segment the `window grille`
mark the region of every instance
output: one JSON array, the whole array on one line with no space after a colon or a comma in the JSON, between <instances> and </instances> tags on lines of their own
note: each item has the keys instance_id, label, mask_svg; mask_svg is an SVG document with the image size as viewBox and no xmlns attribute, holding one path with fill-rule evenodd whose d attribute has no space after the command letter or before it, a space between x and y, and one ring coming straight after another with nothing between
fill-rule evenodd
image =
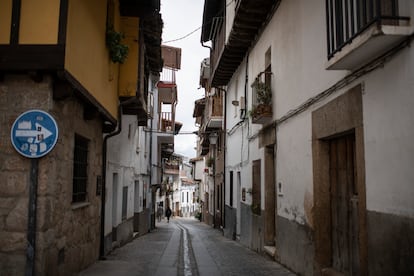
<instances>
[{"instance_id":1,"label":"window grille","mask_svg":"<svg viewBox=\"0 0 414 276\"><path fill-rule=\"evenodd\" d=\"M326 13L327 35L327 39L328 59L330 59L346 45L351 43L353 39L362 33L368 28L374 24L395 25L399 25L399 21L408 21L410 17L399 16L398 5L398 0L326 0Z\"/></svg>"}]
</instances>

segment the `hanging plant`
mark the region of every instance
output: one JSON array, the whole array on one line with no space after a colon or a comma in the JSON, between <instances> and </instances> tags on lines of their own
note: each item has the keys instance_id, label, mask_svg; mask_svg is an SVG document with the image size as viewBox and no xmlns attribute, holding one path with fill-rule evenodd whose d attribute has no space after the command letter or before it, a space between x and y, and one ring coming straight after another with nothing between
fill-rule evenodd
<instances>
[{"instance_id":1,"label":"hanging plant","mask_svg":"<svg viewBox=\"0 0 414 276\"><path fill-rule=\"evenodd\" d=\"M122 39L125 37L123 33L115 31L113 27L113 26L107 28L106 37L106 45L108 48L111 61L115 63L124 63L125 59L127 58L129 49L128 46L121 43Z\"/></svg>"}]
</instances>

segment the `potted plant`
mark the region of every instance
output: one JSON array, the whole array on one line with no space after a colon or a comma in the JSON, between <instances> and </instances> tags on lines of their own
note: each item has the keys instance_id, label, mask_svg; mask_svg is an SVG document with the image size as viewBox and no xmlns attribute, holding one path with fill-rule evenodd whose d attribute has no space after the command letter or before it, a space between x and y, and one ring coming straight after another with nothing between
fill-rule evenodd
<instances>
[{"instance_id":1,"label":"potted plant","mask_svg":"<svg viewBox=\"0 0 414 276\"><path fill-rule=\"evenodd\" d=\"M256 92L257 105L265 105L269 106L271 105L272 97L271 89L269 85L264 82L263 82L258 79L256 79L252 86L254 88Z\"/></svg>"}]
</instances>

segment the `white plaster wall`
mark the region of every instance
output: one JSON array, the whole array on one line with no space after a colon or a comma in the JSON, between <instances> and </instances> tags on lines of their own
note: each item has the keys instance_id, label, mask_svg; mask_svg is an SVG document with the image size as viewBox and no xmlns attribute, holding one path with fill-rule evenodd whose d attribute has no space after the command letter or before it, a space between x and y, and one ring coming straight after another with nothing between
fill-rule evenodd
<instances>
[{"instance_id":1,"label":"white plaster wall","mask_svg":"<svg viewBox=\"0 0 414 276\"><path fill-rule=\"evenodd\" d=\"M229 183L229 172L231 169L234 173L234 181L233 198L237 200L232 204L236 207L239 192L237 188L237 171L241 171L241 189L245 188L246 191L252 188L252 160L261 159L261 190L264 191L264 149L259 149L258 144L258 139L257 135L262 126L257 124L252 124L250 119L247 114L244 122L240 117L240 104L237 108L232 105L232 101L236 99L239 100L241 96L245 97L246 81L246 65L248 78L247 79L246 106L247 111L251 109L252 96L251 93L251 84L259 72L264 70L264 54L263 57L263 69L260 70L257 62L245 59L239 67L228 84L227 91L226 104L228 108L226 116L227 124L226 165L226 183ZM229 185L226 185L226 196L225 201L228 206L230 197L230 190ZM246 200L242 203L251 204L252 197L250 193L246 193ZM264 208L264 193L262 193L262 208ZM256 72L253 76L252 72Z\"/></svg>"},{"instance_id":2,"label":"white plaster wall","mask_svg":"<svg viewBox=\"0 0 414 276\"><path fill-rule=\"evenodd\" d=\"M278 119L310 98L316 95L333 84L341 77L345 75L346 71L325 71L326 55L325 1L282 1L278 9L266 29L250 52L249 59L249 83L248 88L249 110L251 106L252 98L250 86L257 75L265 69L265 53L270 47L271 51L273 106L273 119ZM278 215L294 220L302 224L307 220L304 209L305 201L312 201L313 193L312 170L311 131L311 114L309 110L277 128L276 171L276 184L280 182L284 193L278 196ZM260 158L264 160L262 150L258 149L257 138L250 143L251 160ZM254 124L250 129L250 135L255 135L262 126ZM262 175L264 175L264 164L262 160ZM265 186L262 181L262 192ZM264 202L264 194L261 201Z\"/></svg>"},{"instance_id":3,"label":"white plaster wall","mask_svg":"<svg viewBox=\"0 0 414 276\"><path fill-rule=\"evenodd\" d=\"M226 113L226 126L228 134L235 127L237 123L241 121L240 114L241 116L241 103L237 106L232 105L232 101L239 101L241 97L245 97L245 87L246 65L246 58L241 64L234 74L227 87L226 92L226 103L227 108Z\"/></svg>"},{"instance_id":4,"label":"white plaster wall","mask_svg":"<svg viewBox=\"0 0 414 276\"><path fill-rule=\"evenodd\" d=\"M414 61L411 48L406 48L406 54L402 54L383 69L377 70L366 77L366 89L363 100L364 111L367 205L368 209L412 216L414 212L414 190L413 185L414 175L410 168L413 163L413 146L409 139L413 136L413 72L413 62L406 66L407 60ZM330 87L350 72L325 70L326 58L326 40L325 1L282 1L278 10L249 56L249 79L264 70L264 53L271 46L272 56L274 120L280 118L310 98ZM278 197L278 214L304 224L306 218L303 208L305 201L312 200L311 112L365 79L361 78L347 87L335 93L298 116L279 126L277 133L277 181L282 183L284 197ZM412 2L404 1L400 7L409 5L411 16L414 10ZM252 127L252 134L256 131Z\"/></svg>"},{"instance_id":5,"label":"white plaster wall","mask_svg":"<svg viewBox=\"0 0 414 276\"><path fill-rule=\"evenodd\" d=\"M205 166L205 162L203 158L202 160L199 160L195 161L194 170L195 170L194 173L195 177L194 178L198 180L202 180L203 178L204 170Z\"/></svg>"},{"instance_id":6,"label":"white plaster wall","mask_svg":"<svg viewBox=\"0 0 414 276\"><path fill-rule=\"evenodd\" d=\"M152 123L152 130L155 132L151 132L152 138L152 158L151 165L150 163L152 173L151 174L151 178L152 176L151 182L152 184L156 184L160 182L160 179L159 170L157 167L161 162L161 160L158 160L158 150L159 152L158 143L158 133L156 132L158 128L158 123L159 119L158 112L158 91L155 86L153 91L154 103L154 107ZM151 125L148 126L151 127Z\"/></svg>"},{"instance_id":7,"label":"white plaster wall","mask_svg":"<svg viewBox=\"0 0 414 276\"><path fill-rule=\"evenodd\" d=\"M399 14L402 16L408 16L412 19L414 15L414 1L410 0L399 0L398 3ZM412 26L412 22L411 20L411 24Z\"/></svg>"},{"instance_id":8,"label":"white plaster wall","mask_svg":"<svg viewBox=\"0 0 414 276\"><path fill-rule=\"evenodd\" d=\"M105 235L106 235L112 232L112 227L120 224L122 220L122 190L123 184L126 180L125 181L126 176L125 171L122 167L117 164L109 163L107 167L106 197L105 210ZM117 206L115 209L115 214L113 214L113 210L114 200L113 196L114 192L113 188L114 188L113 178L114 173L118 174L117 175L118 183L116 193L117 191L116 202Z\"/></svg>"},{"instance_id":9,"label":"white plaster wall","mask_svg":"<svg viewBox=\"0 0 414 276\"><path fill-rule=\"evenodd\" d=\"M325 0L309 1L295 1L282 1L278 9L257 43L252 50L249 58L250 72L250 85L258 73L264 70L265 53L269 47L271 48L272 62L272 83L274 114L274 118L280 118L293 108L298 106L308 99L332 85L341 77L345 75L347 71L325 71L325 64L327 60L326 37Z\"/></svg>"},{"instance_id":10,"label":"white plaster wall","mask_svg":"<svg viewBox=\"0 0 414 276\"><path fill-rule=\"evenodd\" d=\"M295 220L299 223L303 224L307 221L304 210L305 201L311 199L313 195L313 189L312 152L311 129L311 120L310 113L293 119L286 124L280 125L278 131L276 157L277 160L276 165L276 187L279 188L279 182L281 185L281 191L277 188L277 209L278 215L287 218L291 220Z\"/></svg>"},{"instance_id":11,"label":"white plaster wall","mask_svg":"<svg viewBox=\"0 0 414 276\"><path fill-rule=\"evenodd\" d=\"M375 211L414 217L414 172L413 168L414 160L414 145L413 141L414 131L414 49L409 47L404 50L397 57L380 69L367 76L365 84L365 92L363 98L364 131L365 145L366 177L367 209Z\"/></svg>"},{"instance_id":12,"label":"white plaster wall","mask_svg":"<svg viewBox=\"0 0 414 276\"><path fill-rule=\"evenodd\" d=\"M200 180L199 185L198 183L199 191L199 199L203 202L205 202L205 198L204 198L206 190L205 189L205 175L204 177L205 160L203 159L195 162L194 168L195 172L195 179Z\"/></svg>"},{"instance_id":13,"label":"white plaster wall","mask_svg":"<svg viewBox=\"0 0 414 276\"><path fill-rule=\"evenodd\" d=\"M126 219L133 217L134 213L134 196L135 190L134 179L133 168L129 168L124 170L124 174L125 174L124 178L124 182L122 187L128 187L127 199L127 208ZM121 209L121 215L122 213L122 203L123 199L122 197L123 192L121 189L121 201L119 205L119 209Z\"/></svg>"},{"instance_id":14,"label":"white plaster wall","mask_svg":"<svg viewBox=\"0 0 414 276\"><path fill-rule=\"evenodd\" d=\"M137 125L137 120L136 116L128 115L123 115L122 120L122 130L119 134L108 139L106 185L107 191L106 198L105 234L111 233L113 226L119 225L122 221L122 213L123 187L128 186L127 205L127 219L133 218L135 208L141 204L134 199L140 200L135 195L135 181L138 180L142 182L148 171L149 155L145 149L149 147L149 137L142 127L140 129ZM118 173L118 185L117 198L116 221L113 221L113 188L113 173ZM147 195L147 204L152 198Z\"/></svg>"},{"instance_id":15,"label":"white plaster wall","mask_svg":"<svg viewBox=\"0 0 414 276\"><path fill-rule=\"evenodd\" d=\"M143 126L138 126L134 122L130 127L135 130L133 134L133 145L130 150L130 153L132 161L132 166L136 175L145 175L149 174L149 161L150 149L149 151L150 145L150 132L146 131Z\"/></svg>"},{"instance_id":16,"label":"white plaster wall","mask_svg":"<svg viewBox=\"0 0 414 276\"><path fill-rule=\"evenodd\" d=\"M195 186L193 185L181 185L180 190L180 197L179 197L181 208L183 215L189 215L189 213L195 211L196 209L196 205L197 204L193 203L193 193L195 190ZM184 200L182 200L182 193L184 193ZM187 208L184 213L184 207ZM188 194L188 202L187 199L187 192Z\"/></svg>"}]
</instances>

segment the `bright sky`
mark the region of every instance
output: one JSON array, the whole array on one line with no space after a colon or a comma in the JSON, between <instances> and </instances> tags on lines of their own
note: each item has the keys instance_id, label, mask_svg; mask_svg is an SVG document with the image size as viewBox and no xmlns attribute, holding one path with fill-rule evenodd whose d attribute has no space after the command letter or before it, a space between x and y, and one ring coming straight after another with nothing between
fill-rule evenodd
<instances>
[{"instance_id":1,"label":"bright sky","mask_svg":"<svg viewBox=\"0 0 414 276\"><path fill-rule=\"evenodd\" d=\"M199 88L200 65L202 60L209 56L209 50L201 46L200 41L201 29L200 29L183 39L172 42L167 41L181 38L191 33L202 25L202 19L204 0L161 0L161 12L164 23L164 27L162 36L163 44L180 48L182 49L181 69L177 73L178 101L176 112L176 120L184 124L180 132L185 133L191 132L197 130L195 126L195 121L192 116L194 107L194 101L204 96L204 90ZM190 158L195 157L196 153L194 149L196 146L196 135L190 134L175 135L175 152Z\"/></svg>"}]
</instances>

